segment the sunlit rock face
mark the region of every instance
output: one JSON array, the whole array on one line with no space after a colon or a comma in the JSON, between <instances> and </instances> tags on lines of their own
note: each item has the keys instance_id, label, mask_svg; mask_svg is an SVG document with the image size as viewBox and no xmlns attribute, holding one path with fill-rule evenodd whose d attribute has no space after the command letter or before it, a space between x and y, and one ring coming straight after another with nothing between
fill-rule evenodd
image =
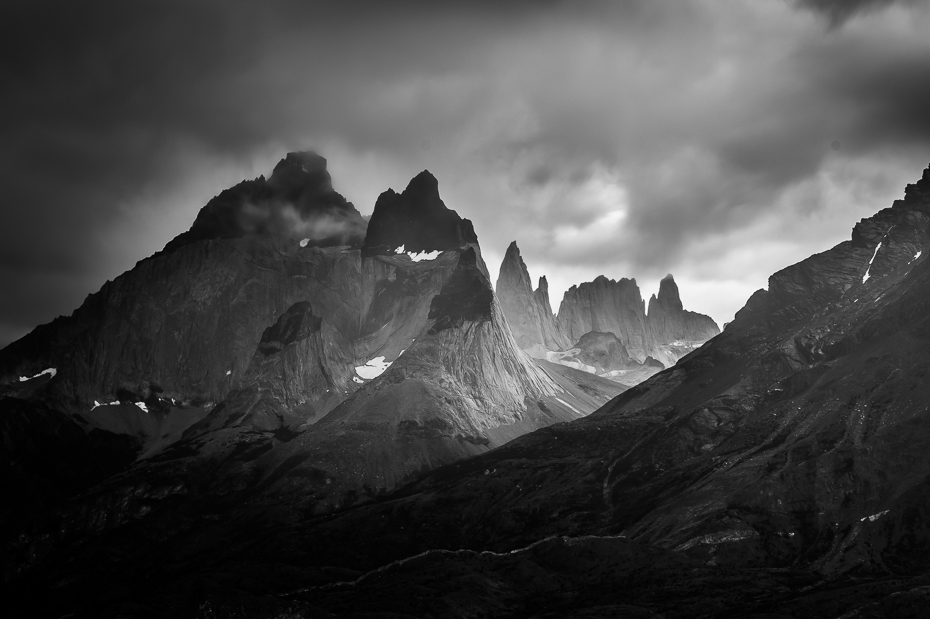
<instances>
[{"instance_id":1,"label":"sunlit rock face","mask_svg":"<svg viewBox=\"0 0 930 619\"><path fill-rule=\"evenodd\" d=\"M721 332L719 327L709 316L685 310L680 299L678 288L671 273L661 280L658 294L651 297L648 304L647 321L648 337L652 344L651 356L667 367L674 365L678 360Z\"/></svg>"},{"instance_id":2,"label":"sunlit rock face","mask_svg":"<svg viewBox=\"0 0 930 619\"><path fill-rule=\"evenodd\" d=\"M659 294L650 298L648 313L635 280L623 279L615 281L602 276L594 280L571 288L564 295L557 320L557 326L573 344L558 349L550 348L546 357L553 361L596 372L628 385L636 385L663 368L669 367L719 333L719 328L710 317L683 309L677 286L669 274L661 281ZM621 367L617 361L610 370L592 370L592 366L584 360L601 353L596 350L604 336L584 338L588 333L613 334L623 349L622 357L629 359Z\"/></svg>"},{"instance_id":3,"label":"sunlit rock face","mask_svg":"<svg viewBox=\"0 0 930 619\"><path fill-rule=\"evenodd\" d=\"M545 277L540 277L538 289L533 291L527 269L515 241L508 248L501 266L496 286L496 294L518 345L532 356L538 358L545 358L548 351L557 351L568 347L570 343L559 327L552 313L548 292L548 285Z\"/></svg>"},{"instance_id":4,"label":"sunlit rock face","mask_svg":"<svg viewBox=\"0 0 930 619\"><path fill-rule=\"evenodd\" d=\"M616 334L633 359L643 362L651 350L647 333L645 307L639 288L635 280L623 278L617 281L600 276L592 282L587 282L570 288L565 293L559 309L558 322L570 342L576 342L585 334L592 331Z\"/></svg>"},{"instance_id":5,"label":"sunlit rock face","mask_svg":"<svg viewBox=\"0 0 930 619\"><path fill-rule=\"evenodd\" d=\"M625 385L635 385L677 361L720 332L711 317L684 310L674 278L670 274L661 281L658 295L650 297L648 313L635 280L610 280L602 276L593 281L572 287L565 293L557 318L552 314L545 277L540 278L539 287L533 292L527 269L516 243L511 242L501 266L496 288L498 299L519 347L534 357L610 378ZM604 360L605 353L612 359L606 363L590 363L595 358ZM607 341L608 335L616 339L616 343Z\"/></svg>"}]
</instances>

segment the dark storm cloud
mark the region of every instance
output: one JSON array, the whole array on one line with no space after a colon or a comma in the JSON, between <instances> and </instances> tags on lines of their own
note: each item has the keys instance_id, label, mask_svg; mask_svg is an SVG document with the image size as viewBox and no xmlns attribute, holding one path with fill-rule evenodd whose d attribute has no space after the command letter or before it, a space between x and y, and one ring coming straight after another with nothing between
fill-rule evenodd
<instances>
[{"instance_id":1,"label":"dark storm cloud","mask_svg":"<svg viewBox=\"0 0 930 619\"><path fill-rule=\"evenodd\" d=\"M925 156L928 145L926 20L907 27L876 2L685 2L312 2L279 0L272 2L6 2L0 10L0 185L4 192L4 226L0 228L0 285L11 294L0 308L0 341L74 308L84 296L185 230L205 200L243 177L266 174L287 149L316 148L329 158L336 185L364 214L387 183L400 190L413 174L427 167L436 174L448 204L473 220L488 255L517 237L523 251L548 269L572 268L585 277L675 271L705 240L746 229L770 214L787 190L815 178L836 161L854 161L885 192L888 177L870 162ZM785 215L811 215L825 210L816 190ZM901 2L901 8L921 18L916 2ZM818 15L837 27L825 31Z\"/></svg>"},{"instance_id":2,"label":"dark storm cloud","mask_svg":"<svg viewBox=\"0 0 930 619\"><path fill-rule=\"evenodd\" d=\"M5 264L2 287L34 300L37 278L57 279L77 269L96 270L97 276L81 280L88 292L129 266L140 254L117 265L100 265L111 257L99 248L108 244L107 231L123 214L120 206L147 187L173 184L178 141L224 157L248 159L253 149L271 140L302 148L300 129L312 122L325 133L344 134L351 140L403 148L414 138L370 109L369 85L400 75L420 76L456 70L463 47L480 43L481 37L417 28L432 9L424 2L389 8L383 3L282 2L272 3L218 2L132 3L119 2L61 3L5 2L0 23L0 78L4 94L0 100L0 181L5 191L5 225L0 232ZM5 308L2 321L10 333L71 309L80 299L71 288L52 284L43 293L46 311L12 312ZM445 54L419 54L420 46L437 46ZM514 9L492 11L495 19L505 19ZM172 230L177 234L189 225L193 213ZM9 306L27 305L9 299ZM422 121L432 122L426 109Z\"/></svg>"},{"instance_id":3,"label":"dark storm cloud","mask_svg":"<svg viewBox=\"0 0 930 619\"><path fill-rule=\"evenodd\" d=\"M861 14L881 10L886 8L893 4L906 2L909 0L796 0L797 6L819 14L825 17L831 27L839 27L857 14Z\"/></svg>"}]
</instances>

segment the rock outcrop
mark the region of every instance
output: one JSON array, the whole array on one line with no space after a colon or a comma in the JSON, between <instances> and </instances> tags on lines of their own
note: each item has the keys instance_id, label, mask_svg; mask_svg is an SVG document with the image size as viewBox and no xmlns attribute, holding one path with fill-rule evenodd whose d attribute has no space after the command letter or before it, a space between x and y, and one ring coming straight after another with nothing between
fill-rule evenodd
<instances>
[{"instance_id":1,"label":"rock outcrop","mask_svg":"<svg viewBox=\"0 0 930 619\"><path fill-rule=\"evenodd\" d=\"M617 336L632 358L641 362L652 352L646 324L645 306L635 279L620 278L619 282L599 275L593 282L586 282L568 289L565 293L558 312L558 322L562 330L571 342L577 342L585 333L594 332L612 333Z\"/></svg>"},{"instance_id":2,"label":"rock outcrop","mask_svg":"<svg viewBox=\"0 0 930 619\"><path fill-rule=\"evenodd\" d=\"M716 323L708 316L684 310L673 276L667 275L660 283L659 293L650 298L647 312L636 282L625 278L615 281L602 276L591 282L572 287L566 292L559 310L558 325L575 344L568 348L572 354L555 355L562 361L580 362L581 337L590 332L615 334L633 362L625 368L633 373L622 377L629 384L635 384L654 374L657 370L674 365L679 359L719 333Z\"/></svg>"},{"instance_id":3,"label":"rock outcrop","mask_svg":"<svg viewBox=\"0 0 930 619\"><path fill-rule=\"evenodd\" d=\"M594 369L595 373L601 375L628 368L632 361L626 349L618 338L612 333L605 333L593 331L583 335L574 346L580 351L577 357L578 361Z\"/></svg>"},{"instance_id":4,"label":"rock outcrop","mask_svg":"<svg viewBox=\"0 0 930 619\"><path fill-rule=\"evenodd\" d=\"M439 196L437 179L428 171L424 171L413 178L400 195L390 188L379 196L369 223L363 247L363 256L392 254L402 246L406 252L431 252L457 249L471 243L478 243L471 220L461 218L456 212L447 208Z\"/></svg>"},{"instance_id":5,"label":"rock outcrop","mask_svg":"<svg viewBox=\"0 0 930 619\"><path fill-rule=\"evenodd\" d=\"M648 336L653 345L652 356L667 367L672 366L682 357L720 333L720 329L711 317L695 312L684 310L673 275L669 274L661 280L658 295L651 296L648 304L647 319Z\"/></svg>"},{"instance_id":6,"label":"rock outcrop","mask_svg":"<svg viewBox=\"0 0 930 619\"><path fill-rule=\"evenodd\" d=\"M515 240L508 248L501 266L496 286L496 294L518 345L532 356L538 358L545 358L547 352L560 350L569 347L570 343L560 329L552 312L548 292L548 284L544 276L540 278L538 288L533 291L528 272Z\"/></svg>"},{"instance_id":7,"label":"rock outcrop","mask_svg":"<svg viewBox=\"0 0 930 619\"><path fill-rule=\"evenodd\" d=\"M245 181L222 192L200 210L191 228L166 244L165 251L171 251L195 241L236 238L251 234L279 234L306 241L304 245L324 247L338 245L361 246L367 225L355 207L333 188L324 158L312 152L290 153L276 165L270 177Z\"/></svg>"},{"instance_id":8,"label":"rock outcrop","mask_svg":"<svg viewBox=\"0 0 930 619\"><path fill-rule=\"evenodd\" d=\"M519 346L534 357L605 376L627 385L636 385L663 368L672 366L681 358L720 332L711 317L684 309L673 277L669 274L660 283L659 293L649 298L648 313L635 280L623 279L616 281L600 276L593 281L572 287L564 294L557 318L552 315L545 276L540 278L537 290L533 291L526 266L515 241L508 247L501 267L496 289L502 308ZM609 344L611 363L589 363L594 357L602 358ZM607 333L616 338L616 343L605 341Z\"/></svg>"}]
</instances>

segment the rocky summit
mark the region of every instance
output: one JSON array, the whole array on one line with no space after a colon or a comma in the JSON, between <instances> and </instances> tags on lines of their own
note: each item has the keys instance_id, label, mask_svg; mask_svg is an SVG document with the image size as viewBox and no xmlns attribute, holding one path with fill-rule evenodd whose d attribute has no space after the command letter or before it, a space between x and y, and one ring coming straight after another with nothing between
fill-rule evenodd
<instances>
[{"instance_id":1,"label":"rocky summit","mask_svg":"<svg viewBox=\"0 0 930 619\"><path fill-rule=\"evenodd\" d=\"M306 240L303 245L323 246L346 245L358 247L365 237L365 222L355 207L333 188L324 158L312 152L298 152L289 154L276 165L270 177L245 181L219 194L200 210L191 228L168 243L165 248L166 252L199 240L236 238L251 234L273 233Z\"/></svg>"},{"instance_id":2,"label":"rocky summit","mask_svg":"<svg viewBox=\"0 0 930 619\"><path fill-rule=\"evenodd\" d=\"M647 309L635 280L623 278L617 281L601 276L593 281L573 286L565 293L557 317L552 314L545 277L541 277L538 290L532 290L527 268L515 241L508 248L500 270L496 290L506 317L520 347L534 357L599 375L629 386L636 385L660 370L671 366L720 332L715 322L708 316L684 310L674 278L670 274L661 280L658 296L652 295Z\"/></svg>"},{"instance_id":3,"label":"rocky summit","mask_svg":"<svg viewBox=\"0 0 930 619\"><path fill-rule=\"evenodd\" d=\"M548 284L544 276L540 278L538 288L533 291L528 271L515 240L508 247L501 267L496 285L496 292L501 305L518 345L533 357L545 358L548 351L561 350L569 347L570 342L562 332L551 310L548 292Z\"/></svg>"},{"instance_id":4,"label":"rocky summit","mask_svg":"<svg viewBox=\"0 0 930 619\"><path fill-rule=\"evenodd\" d=\"M647 346L711 326L686 315L671 277L662 282L645 321L633 310L644 305L632 280L597 280L574 290L578 359L595 373L528 356L520 347L474 241L443 249L413 244L390 219L407 217L393 197L376 208L392 236L369 255L353 245L321 247L271 232L199 240L145 260L67 317L38 329L0 354L0 427L4 438L0 474L11 499L0 514L4 601L32 616L235 617L916 617L925 615L930 587L930 484L928 401L930 397L930 168L895 204L856 224L851 239L774 274L720 334L630 390L597 375L632 362L657 365ZM168 307L189 322L225 311L241 334L235 365L211 352L196 366L182 349L168 345L200 338L190 326L178 336ZM642 331L625 339L596 313L580 311L600 299L627 313L609 319L641 325ZM463 231L461 220L442 214L441 229ZM436 194L415 192L417 204L441 204ZM213 363L229 368L214 385ZM176 288L183 297L156 298Z\"/></svg>"},{"instance_id":5,"label":"rocky summit","mask_svg":"<svg viewBox=\"0 0 930 619\"><path fill-rule=\"evenodd\" d=\"M462 218L454 211L447 208L439 196L437 179L425 170L411 180L403 192L399 194L390 189L380 195L371 218L362 251L366 256L389 254L398 250L419 253L456 249L470 243L478 243L471 221Z\"/></svg>"}]
</instances>

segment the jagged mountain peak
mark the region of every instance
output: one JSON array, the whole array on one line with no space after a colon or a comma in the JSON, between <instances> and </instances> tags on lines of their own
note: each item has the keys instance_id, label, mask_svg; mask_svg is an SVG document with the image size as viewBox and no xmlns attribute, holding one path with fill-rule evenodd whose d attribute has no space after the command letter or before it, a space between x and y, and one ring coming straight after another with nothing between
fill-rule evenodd
<instances>
[{"instance_id":1,"label":"jagged mountain peak","mask_svg":"<svg viewBox=\"0 0 930 619\"><path fill-rule=\"evenodd\" d=\"M275 165L272 172L272 178L279 175L285 174L291 171L299 171L308 174L312 174L321 172L326 172L327 164L327 160L323 157L314 151L296 151L290 152Z\"/></svg>"},{"instance_id":2,"label":"jagged mountain peak","mask_svg":"<svg viewBox=\"0 0 930 619\"><path fill-rule=\"evenodd\" d=\"M366 223L352 203L335 191L323 157L311 151L289 152L274 168L269 179L262 175L255 179L242 182L220 193L201 208L190 229L166 244L165 251L171 251L188 244L203 240L236 238L254 234L276 234L307 240L307 245L324 247L338 245L360 246L365 234Z\"/></svg>"},{"instance_id":3,"label":"jagged mountain peak","mask_svg":"<svg viewBox=\"0 0 930 619\"><path fill-rule=\"evenodd\" d=\"M439 192L438 185L438 180L429 170L425 169L410 180L404 192L420 193L426 195L438 197Z\"/></svg>"},{"instance_id":4,"label":"jagged mountain peak","mask_svg":"<svg viewBox=\"0 0 930 619\"><path fill-rule=\"evenodd\" d=\"M539 294L545 294L548 300L548 284L547 280L545 276L540 276L538 280L538 284L537 288L535 292Z\"/></svg>"},{"instance_id":5,"label":"jagged mountain peak","mask_svg":"<svg viewBox=\"0 0 930 619\"><path fill-rule=\"evenodd\" d=\"M408 251L420 252L442 251L459 249L470 243L478 243L471 220L460 217L456 211L448 208L440 197L437 179L429 171L425 170L413 178L401 194L389 189L378 197L369 223L362 254L368 256L390 254L402 245Z\"/></svg>"},{"instance_id":6,"label":"jagged mountain peak","mask_svg":"<svg viewBox=\"0 0 930 619\"><path fill-rule=\"evenodd\" d=\"M907 184L905 188L905 193L906 197L910 193L919 193L930 192L930 164L928 167L923 170L922 177L915 183Z\"/></svg>"},{"instance_id":7,"label":"jagged mountain peak","mask_svg":"<svg viewBox=\"0 0 930 619\"><path fill-rule=\"evenodd\" d=\"M623 288L634 288L639 291L637 282L635 278L628 278L622 277L616 280L612 279L602 274L596 277L590 282L584 282L577 286L573 286L572 288L581 288L593 286L605 287L606 286L617 286Z\"/></svg>"},{"instance_id":8,"label":"jagged mountain peak","mask_svg":"<svg viewBox=\"0 0 930 619\"><path fill-rule=\"evenodd\" d=\"M298 151L289 153L276 164L267 182L271 186L287 194L298 194L309 189L319 192L332 191L332 181L327 168L327 160L313 151Z\"/></svg>"},{"instance_id":9,"label":"jagged mountain peak","mask_svg":"<svg viewBox=\"0 0 930 619\"><path fill-rule=\"evenodd\" d=\"M616 281L601 275L592 281L573 286L565 293L558 314L559 327L571 342L578 342L584 334L592 331L616 334L633 359L642 364L647 357L653 357L667 367L674 364L679 358L720 331L710 317L683 310L677 285L672 275L668 275L661 280L658 295L650 296L648 312L635 279L622 278Z\"/></svg>"},{"instance_id":10,"label":"jagged mountain peak","mask_svg":"<svg viewBox=\"0 0 930 619\"><path fill-rule=\"evenodd\" d=\"M548 294L548 285L545 277L540 277L537 290L533 290L529 273L516 242L512 241L507 248L496 286L496 291L505 315L518 345L532 356L543 359L549 350L561 350L570 344L559 329L552 312Z\"/></svg>"},{"instance_id":11,"label":"jagged mountain peak","mask_svg":"<svg viewBox=\"0 0 930 619\"><path fill-rule=\"evenodd\" d=\"M500 274L498 281L498 288L502 285L518 285L531 291L531 282L527 268L516 242L512 241L506 250L504 259L501 265ZM509 282L510 279L516 280L513 282Z\"/></svg>"},{"instance_id":12,"label":"jagged mountain peak","mask_svg":"<svg viewBox=\"0 0 930 619\"><path fill-rule=\"evenodd\" d=\"M660 282L658 295L655 298L657 302L669 308L673 308L681 311L683 307L680 297L678 286L674 280L672 274L667 274Z\"/></svg>"}]
</instances>

